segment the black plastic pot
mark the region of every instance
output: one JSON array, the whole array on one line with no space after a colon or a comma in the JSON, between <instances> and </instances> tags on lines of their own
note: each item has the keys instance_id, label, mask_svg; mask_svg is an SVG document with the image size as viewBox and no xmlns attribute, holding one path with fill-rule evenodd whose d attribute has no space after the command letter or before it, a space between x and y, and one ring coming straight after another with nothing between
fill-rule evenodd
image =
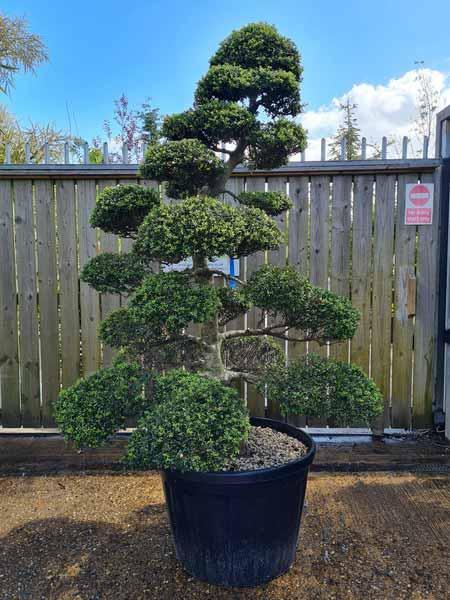
<instances>
[{"instance_id":1,"label":"black plastic pot","mask_svg":"<svg viewBox=\"0 0 450 600\"><path fill-rule=\"evenodd\" d=\"M171 471L163 472L162 476L165 494L177 556L188 573L199 579L218 585L242 587L257 586L278 577L290 568L295 556L309 467L315 455L315 444L311 437L304 432L288 424L268 419L251 418L252 425L267 427L283 432L302 441L309 449L304 457L277 467L253 471L216 473L182 473Z\"/></svg>"}]
</instances>

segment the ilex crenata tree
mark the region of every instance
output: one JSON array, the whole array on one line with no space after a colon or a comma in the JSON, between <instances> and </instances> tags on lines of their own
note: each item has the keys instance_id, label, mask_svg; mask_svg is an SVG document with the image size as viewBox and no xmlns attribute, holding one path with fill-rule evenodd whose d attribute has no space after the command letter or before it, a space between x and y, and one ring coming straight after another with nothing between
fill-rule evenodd
<instances>
[{"instance_id":1,"label":"ilex crenata tree","mask_svg":"<svg viewBox=\"0 0 450 600\"><path fill-rule=\"evenodd\" d=\"M135 240L130 254L100 254L84 267L83 279L100 292L128 294L128 303L105 318L100 329L101 342L120 349L120 360L139 365L150 406L153 389L166 389L155 374L182 367L186 375L172 377L170 410L160 406L144 416L133 446L134 460L140 465L145 455L147 465L182 468L179 459L151 463L150 454L161 455L161 447L151 446L166 435L163 423L171 423L176 404L173 399L205 394L205 384L190 381L189 372L215 381L203 406L210 406L212 394L219 399L229 396L215 387L218 380L223 386L239 376L255 382L270 366L285 369L279 346L271 340L329 342L349 339L355 332L359 316L348 300L314 286L291 267L265 266L246 282L211 270L209 261L217 256L244 257L253 253L276 249L284 239L273 218L291 207L290 198L279 192L245 192L235 197L226 192L227 182L238 164L254 169L273 169L285 165L291 155L301 152L306 146L306 133L296 118L301 110L300 87L302 75L300 56L295 44L269 25L260 22L243 27L224 40L210 62L210 68L198 83L192 108L164 118L160 140L151 144L140 168L141 176L161 183L165 198L154 189L130 185L111 187L100 194L90 221L96 228ZM255 306L263 315L258 328L224 331L223 326ZM235 432L234 452L247 432L239 412L225 437ZM179 272L167 270L167 266L192 258L191 267ZM118 411L143 405L142 401L116 401ZM199 469L217 467L218 463L189 461ZM225 277L225 287L215 285L217 276ZM190 414L191 404L182 410L185 419ZM184 386L183 395L174 390L175 384ZM270 371L271 381L285 381ZM108 419L109 424L121 423L122 419ZM64 401L60 401L59 411L64 416ZM173 447L166 455L176 456ZM125 387L122 368L121 390Z\"/></svg>"}]
</instances>

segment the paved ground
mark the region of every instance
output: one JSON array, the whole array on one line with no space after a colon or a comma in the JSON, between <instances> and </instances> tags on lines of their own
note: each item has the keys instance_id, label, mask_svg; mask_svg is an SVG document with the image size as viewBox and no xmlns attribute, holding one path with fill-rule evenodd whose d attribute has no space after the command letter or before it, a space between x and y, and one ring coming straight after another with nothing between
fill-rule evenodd
<instances>
[{"instance_id":1,"label":"paved ground","mask_svg":"<svg viewBox=\"0 0 450 600\"><path fill-rule=\"evenodd\" d=\"M175 559L158 475L151 473L137 475L107 474L0 477L0 596L2 600L22 599L39 600L115 600L130 599L180 600L214 598L228 600L307 600L430 599L445 600L449 589L450 479L445 475L395 473L337 474L318 473L311 476L307 496L307 509L302 526L301 541L294 566L289 573L261 588L249 590L226 590L199 583L186 575Z\"/></svg>"}]
</instances>

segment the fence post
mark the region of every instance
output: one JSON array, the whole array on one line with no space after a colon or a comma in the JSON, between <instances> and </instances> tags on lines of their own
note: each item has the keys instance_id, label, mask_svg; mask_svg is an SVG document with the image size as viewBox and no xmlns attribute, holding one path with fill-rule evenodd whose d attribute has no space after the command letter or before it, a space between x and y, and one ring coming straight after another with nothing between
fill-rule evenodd
<instances>
[{"instance_id":1,"label":"fence post","mask_svg":"<svg viewBox=\"0 0 450 600\"><path fill-rule=\"evenodd\" d=\"M436 119L436 131L435 154L436 158L450 158L450 106L448 106L438 113Z\"/></svg>"},{"instance_id":2,"label":"fence post","mask_svg":"<svg viewBox=\"0 0 450 600\"><path fill-rule=\"evenodd\" d=\"M441 425L445 422L445 435L450 440L450 259L449 226L450 213L449 209L450 197L450 105L437 114L436 129L436 141L435 152L436 158L442 158L442 163L440 177L440 190L436 190L440 195L441 204L440 217L439 270L439 298L437 344L437 371L435 397L435 425Z\"/></svg>"}]
</instances>

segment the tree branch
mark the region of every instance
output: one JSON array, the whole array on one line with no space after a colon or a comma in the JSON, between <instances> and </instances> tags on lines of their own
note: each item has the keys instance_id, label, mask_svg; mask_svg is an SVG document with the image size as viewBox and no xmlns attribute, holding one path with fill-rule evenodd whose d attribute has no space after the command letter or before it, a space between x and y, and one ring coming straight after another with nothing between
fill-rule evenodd
<instances>
[{"instance_id":1,"label":"tree branch","mask_svg":"<svg viewBox=\"0 0 450 600\"><path fill-rule=\"evenodd\" d=\"M216 269L211 269L208 268L204 269L194 269L190 270L193 276L200 275L198 276L207 275L215 275L223 277L230 281L234 281L238 283L243 286L248 285L244 281L240 279L235 276L228 274Z\"/></svg>"},{"instance_id":2,"label":"tree branch","mask_svg":"<svg viewBox=\"0 0 450 600\"><path fill-rule=\"evenodd\" d=\"M224 379L227 383L237 379L242 378L250 383L257 384L260 378L256 374L244 371L237 371L230 369L225 369Z\"/></svg>"},{"instance_id":3,"label":"tree branch","mask_svg":"<svg viewBox=\"0 0 450 600\"><path fill-rule=\"evenodd\" d=\"M314 338L310 336L302 337L304 338L295 337L274 331L274 327L280 327L280 325L277 326L267 327L259 329L251 329L237 330L225 332L222 333L223 339L231 339L240 337L261 336L266 335L287 341L298 342L316 341L321 345L325 344L327 341L320 338Z\"/></svg>"},{"instance_id":4,"label":"tree branch","mask_svg":"<svg viewBox=\"0 0 450 600\"><path fill-rule=\"evenodd\" d=\"M220 153L224 153L230 155L231 155L233 151L225 148L219 147L212 147L211 149L216 152Z\"/></svg>"},{"instance_id":5,"label":"tree branch","mask_svg":"<svg viewBox=\"0 0 450 600\"><path fill-rule=\"evenodd\" d=\"M229 190L226 189L222 191L222 193L227 194L228 194L233 197L236 201L240 201L239 200L238 196Z\"/></svg>"},{"instance_id":6,"label":"tree branch","mask_svg":"<svg viewBox=\"0 0 450 600\"><path fill-rule=\"evenodd\" d=\"M189 334L184 334L175 338L167 338L163 340L149 344L149 347L157 347L173 343L192 341L204 345L206 344L200 337Z\"/></svg>"},{"instance_id":7,"label":"tree branch","mask_svg":"<svg viewBox=\"0 0 450 600\"><path fill-rule=\"evenodd\" d=\"M247 286L246 282L233 275L227 274L219 270L210 270L211 273L220 276L224 277L227 280L236 282L243 286Z\"/></svg>"}]
</instances>

